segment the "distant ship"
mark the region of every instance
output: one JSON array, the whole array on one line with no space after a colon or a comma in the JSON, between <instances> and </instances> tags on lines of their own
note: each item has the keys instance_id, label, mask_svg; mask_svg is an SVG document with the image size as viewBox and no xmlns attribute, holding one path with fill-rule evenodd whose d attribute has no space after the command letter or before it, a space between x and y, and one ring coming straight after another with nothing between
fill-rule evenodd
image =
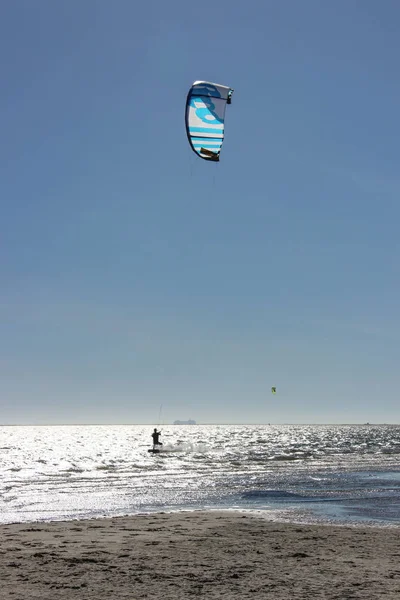
<instances>
[{"instance_id":1,"label":"distant ship","mask_svg":"<svg viewBox=\"0 0 400 600\"><path fill-rule=\"evenodd\" d=\"M176 425L196 425L196 421L191 419L187 420L175 420L173 424Z\"/></svg>"}]
</instances>

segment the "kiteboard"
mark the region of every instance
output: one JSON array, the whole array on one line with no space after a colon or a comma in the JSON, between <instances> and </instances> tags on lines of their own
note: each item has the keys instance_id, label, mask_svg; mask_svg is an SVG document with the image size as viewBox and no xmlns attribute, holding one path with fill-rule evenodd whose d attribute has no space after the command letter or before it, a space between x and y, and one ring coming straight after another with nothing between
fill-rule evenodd
<instances>
[{"instance_id":1,"label":"kiteboard","mask_svg":"<svg viewBox=\"0 0 400 600\"><path fill-rule=\"evenodd\" d=\"M148 449L148 452L151 453L159 453L162 451L159 449Z\"/></svg>"}]
</instances>

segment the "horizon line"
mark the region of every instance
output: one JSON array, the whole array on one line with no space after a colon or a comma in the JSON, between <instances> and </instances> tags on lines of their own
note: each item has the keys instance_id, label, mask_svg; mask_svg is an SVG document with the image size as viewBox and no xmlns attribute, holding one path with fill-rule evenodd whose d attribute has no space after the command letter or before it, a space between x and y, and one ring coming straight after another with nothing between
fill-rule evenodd
<instances>
[{"instance_id":1,"label":"horizon line","mask_svg":"<svg viewBox=\"0 0 400 600\"><path fill-rule=\"evenodd\" d=\"M206 422L204 423L184 424L165 423L157 424L157 427L162 427L169 426L178 427L185 426L189 427L198 426L223 425L232 426L236 425L283 426L289 425L294 426L320 426L333 425L331 426L358 425L362 426L369 425L390 425L399 426L400 423L394 422L333 422L329 423L325 422L313 422L295 423L289 422L277 423L267 422L263 423L257 422L245 422L241 423L237 422ZM0 423L0 427L33 427L37 426L46 427L63 427L86 426L90 427L109 426L145 426L154 427L154 423L41 423L37 423Z\"/></svg>"}]
</instances>

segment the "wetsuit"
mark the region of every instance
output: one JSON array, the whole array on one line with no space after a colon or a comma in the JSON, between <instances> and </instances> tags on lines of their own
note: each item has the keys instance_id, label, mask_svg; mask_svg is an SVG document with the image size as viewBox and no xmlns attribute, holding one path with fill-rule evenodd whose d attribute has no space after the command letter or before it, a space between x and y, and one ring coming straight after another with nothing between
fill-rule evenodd
<instances>
[{"instance_id":1,"label":"wetsuit","mask_svg":"<svg viewBox=\"0 0 400 600\"><path fill-rule=\"evenodd\" d=\"M155 446L158 445L162 445L159 439L161 432L155 431L152 434L153 441L153 445Z\"/></svg>"}]
</instances>

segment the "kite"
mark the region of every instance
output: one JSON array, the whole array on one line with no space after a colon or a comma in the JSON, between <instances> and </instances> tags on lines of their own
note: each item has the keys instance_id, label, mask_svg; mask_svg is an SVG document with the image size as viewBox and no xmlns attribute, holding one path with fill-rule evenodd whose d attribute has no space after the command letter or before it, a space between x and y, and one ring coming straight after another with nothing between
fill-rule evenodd
<instances>
[{"instance_id":1,"label":"kite","mask_svg":"<svg viewBox=\"0 0 400 600\"><path fill-rule=\"evenodd\" d=\"M218 84L202 81L195 81L188 92L186 103L185 121L188 140L194 152L202 159L212 161L219 161L220 153L224 138L224 122L226 105L231 103L232 94L234 90L229 87Z\"/></svg>"}]
</instances>

